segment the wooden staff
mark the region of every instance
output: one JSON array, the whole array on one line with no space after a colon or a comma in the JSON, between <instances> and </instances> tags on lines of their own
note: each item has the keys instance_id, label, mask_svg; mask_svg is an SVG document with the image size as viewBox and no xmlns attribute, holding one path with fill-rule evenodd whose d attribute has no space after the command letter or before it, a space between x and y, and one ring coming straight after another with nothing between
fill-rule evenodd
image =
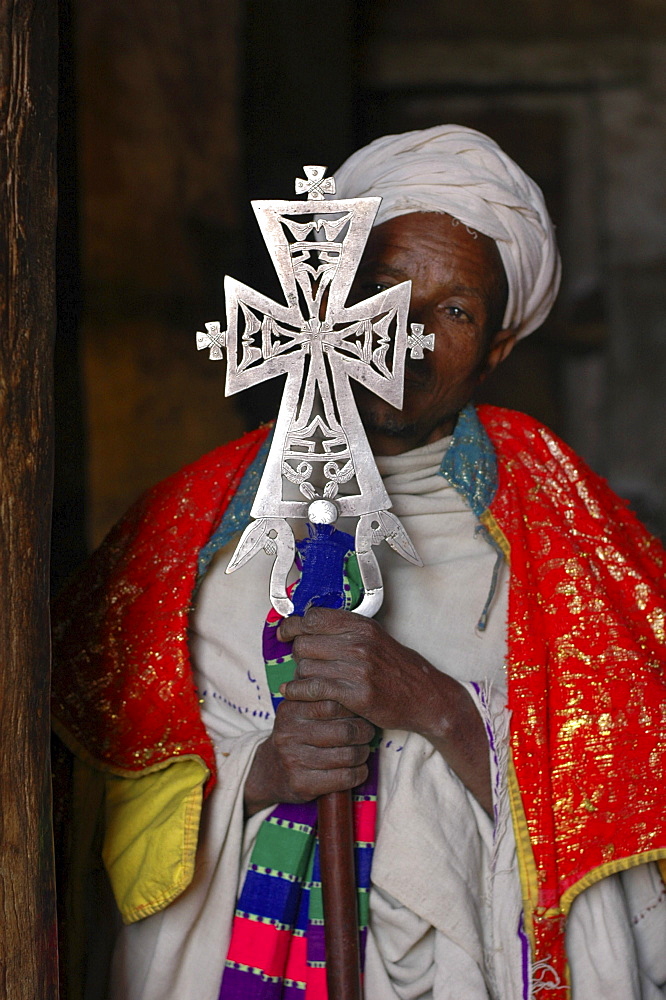
<instances>
[{"instance_id":1,"label":"wooden staff","mask_svg":"<svg viewBox=\"0 0 666 1000\"><path fill-rule=\"evenodd\" d=\"M355 838L353 824L353 807L351 790L323 795L318 799L318 828L325 928L327 981L329 1000L362 1000L358 914L354 852Z\"/></svg>"},{"instance_id":2,"label":"wooden staff","mask_svg":"<svg viewBox=\"0 0 666 1000\"><path fill-rule=\"evenodd\" d=\"M318 798L318 822L319 852L324 916L327 984L329 1000L362 1000L358 905L354 850L355 846L352 791L348 790L326 794ZM310 524L309 538L305 548L300 547L302 565L301 580L294 597L294 611L303 615L309 606L316 605L343 607L344 603L344 572L342 559L333 557L326 541L332 527Z\"/></svg>"}]
</instances>

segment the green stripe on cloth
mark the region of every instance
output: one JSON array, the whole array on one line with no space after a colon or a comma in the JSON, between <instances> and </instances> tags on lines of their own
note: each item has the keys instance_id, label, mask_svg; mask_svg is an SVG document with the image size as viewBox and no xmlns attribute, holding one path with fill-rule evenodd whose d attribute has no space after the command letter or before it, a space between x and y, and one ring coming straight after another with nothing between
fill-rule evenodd
<instances>
[{"instance_id":1,"label":"green stripe on cloth","mask_svg":"<svg viewBox=\"0 0 666 1000\"><path fill-rule=\"evenodd\" d=\"M274 869L276 858L279 858L279 870L303 877L306 871L311 845L311 835L305 834L299 830L291 829L287 826L279 826L268 823L262 829L262 838L257 840L252 856L252 863L264 867Z\"/></svg>"}]
</instances>

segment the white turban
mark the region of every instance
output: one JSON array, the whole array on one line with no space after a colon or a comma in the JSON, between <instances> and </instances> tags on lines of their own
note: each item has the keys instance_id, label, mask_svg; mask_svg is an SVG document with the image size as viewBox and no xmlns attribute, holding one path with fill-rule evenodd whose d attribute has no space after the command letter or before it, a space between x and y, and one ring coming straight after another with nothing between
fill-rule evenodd
<instances>
[{"instance_id":1,"label":"white turban","mask_svg":"<svg viewBox=\"0 0 666 1000\"><path fill-rule=\"evenodd\" d=\"M549 313L559 288L560 262L552 224L540 188L488 137L477 131L457 125L445 125L379 138L352 155L336 173L336 198L379 196L383 198L374 225L411 212L434 212L447 213L473 229L495 240L505 269L508 283L508 298L503 325L523 337L539 327Z\"/></svg>"}]
</instances>

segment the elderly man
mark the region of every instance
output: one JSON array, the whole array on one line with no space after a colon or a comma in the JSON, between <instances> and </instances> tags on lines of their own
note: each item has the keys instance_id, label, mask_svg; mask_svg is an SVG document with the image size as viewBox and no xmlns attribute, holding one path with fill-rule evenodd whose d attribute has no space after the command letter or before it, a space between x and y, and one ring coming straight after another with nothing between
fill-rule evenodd
<instances>
[{"instance_id":1,"label":"elderly man","mask_svg":"<svg viewBox=\"0 0 666 1000\"><path fill-rule=\"evenodd\" d=\"M72 885L74 937L90 929L85 983L72 960L69 976L85 996L129 1000L325 996L317 950L316 871L297 871L298 842L311 835L313 799L327 791L356 788L363 871L373 842L364 972L366 1000L520 998L646 1000L666 996L666 891L657 867L666 857L666 825L656 797L665 777L663 552L606 486L545 428L518 414L469 404L475 388L548 313L558 289L559 259L541 191L490 139L469 129L446 126L379 140L352 156L336 175L340 197L381 195L383 200L352 293L357 299L410 278L410 320L436 336L432 356L408 366L403 410L397 411L359 386L355 395L387 492L426 565L420 569L383 554L386 601L375 622L342 610L312 609L303 616L265 622L269 566L255 559L233 578L224 575L266 457L265 428L202 459L138 501L64 597L56 637L55 715L61 736L76 755ZM125 926L109 912L104 895L107 877ZM301 883L311 911L293 901ZM284 698L273 711L270 686ZM279 671L292 660L293 678ZM106 874L94 863L100 849Z\"/></svg>"}]
</instances>

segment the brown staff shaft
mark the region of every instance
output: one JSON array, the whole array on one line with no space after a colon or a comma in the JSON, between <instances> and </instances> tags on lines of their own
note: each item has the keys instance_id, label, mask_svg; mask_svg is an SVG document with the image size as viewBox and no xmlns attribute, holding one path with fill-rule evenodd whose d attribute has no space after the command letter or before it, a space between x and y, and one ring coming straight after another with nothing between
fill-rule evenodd
<instances>
[{"instance_id":1,"label":"brown staff shaft","mask_svg":"<svg viewBox=\"0 0 666 1000\"><path fill-rule=\"evenodd\" d=\"M331 793L321 796L318 801L318 825L325 931L327 980L329 1000L362 1000L358 917L354 849L353 809L351 791Z\"/></svg>"}]
</instances>

